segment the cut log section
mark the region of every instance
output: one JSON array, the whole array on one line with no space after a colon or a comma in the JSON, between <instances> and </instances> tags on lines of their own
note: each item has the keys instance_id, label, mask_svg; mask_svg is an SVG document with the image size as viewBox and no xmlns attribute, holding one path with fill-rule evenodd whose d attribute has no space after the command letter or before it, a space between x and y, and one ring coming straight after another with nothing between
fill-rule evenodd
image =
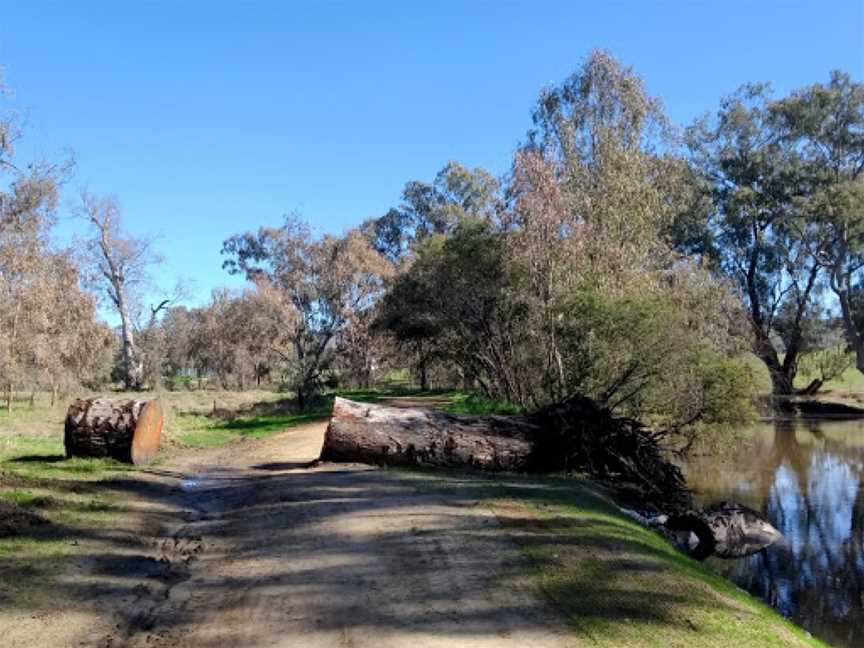
<instances>
[{"instance_id":1,"label":"cut log section","mask_svg":"<svg viewBox=\"0 0 864 648\"><path fill-rule=\"evenodd\" d=\"M450 466L472 467L486 470L521 471L531 469L533 441L539 431L538 427L526 419L495 416L457 416L434 410L398 408L360 403L337 397L326 433L321 456L323 461L368 463L382 465Z\"/></svg>"},{"instance_id":2,"label":"cut log section","mask_svg":"<svg viewBox=\"0 0 864 648\"><path fill-rule=\"evenodd\" d=\"M64 443L67 457L77 456L92 457L110 457L122 462L142 465L152 461L159 449L163 423L163 412L159 400L97 399L78 399L70 405L65 421Z\"/></svg>"}]
</instances>

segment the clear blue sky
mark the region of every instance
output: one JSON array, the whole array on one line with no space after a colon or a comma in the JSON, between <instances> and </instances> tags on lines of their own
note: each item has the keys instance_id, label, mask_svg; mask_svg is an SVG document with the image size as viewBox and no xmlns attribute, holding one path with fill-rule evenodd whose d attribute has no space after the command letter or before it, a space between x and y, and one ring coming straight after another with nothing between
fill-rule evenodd
<instances>
[{"instance_id":1,"label":"clear blue sky","mask_svg":"<svg viewBox=\"0 0 864 648\"><path fill-rule=\"evenodd\" d=\"M161 235L160 248L166 259L155 274L167 286L180 274L195 282L195 301L203 301L215 285L240 285L221 270L220 242L233 233L280 221L283 214L297 209L321 231L341 231L396 204L403 184L410 179L429 179L451 158L501 174L530 124L530 110L541 86L565 78L593 47L607 48L644 77L651 93L661 97L674 121L684 124L716 106L719 98L746 81L771 81L779 93L826 78L835 67L864 78L864 0L845 2L457 2L129 2L0 0L0 63L15 94L12 105L29 113L23 154L60 158L64 149L73 149L79 168L66 193L71 199L80 187L120 196L131 231ZM65 237L78 225L67 222L60 227Z\"/></svg>"}]
</instances>

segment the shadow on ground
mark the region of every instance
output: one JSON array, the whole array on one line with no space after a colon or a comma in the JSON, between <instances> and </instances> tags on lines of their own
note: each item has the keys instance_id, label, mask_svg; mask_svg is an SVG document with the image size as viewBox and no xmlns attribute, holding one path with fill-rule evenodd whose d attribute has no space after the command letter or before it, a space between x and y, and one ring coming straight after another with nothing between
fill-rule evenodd
<instances>
[{"instance_id":1,"label":"shadow on ground","mask_svg":"<svg viewBox=\"0 0 864 648\"><path fill-rule=\"evenodd\" d=\"M531 635L574 626L578 636L629 646L631 629L643 637L651 626L695 639L718 632L711 619L736 615L745 625L754 613L733 598L715 594L698 576L701 568L622 518L599 498L559 479L533 483L519 478L494 479L470 475L406 473L288 461L256 464L249 470L220 469L195 481L174 471L154 469L144 478L130 474L99 482L63 482L58 485L77 494L108 493L131 509L147 511L161 531L154 537L137 537L116 529L52 528L27 530L34 537L79 542L98 549L76 560L87 568L88 578L52 578L46 573L26 574L37 596L0 599L4 607L42 605L46 611L58 599L79 601L97 616L109 614L105 601L132 601L111 614L117 642L136 641L181 645L193 631L195 646L256 645L279 633L316 637L353 633L359 646L366 634L470 637ZM14 561L4 561L0 576L18 576Z\"/></svg>"}]
</instances>

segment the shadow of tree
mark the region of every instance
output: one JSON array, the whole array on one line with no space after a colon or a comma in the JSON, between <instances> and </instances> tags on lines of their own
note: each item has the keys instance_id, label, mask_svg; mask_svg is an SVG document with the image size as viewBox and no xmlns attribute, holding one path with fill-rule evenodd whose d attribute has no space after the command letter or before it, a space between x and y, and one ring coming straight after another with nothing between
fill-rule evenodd
<instances>
[{"instance_id":1,"label":"shadow of tree","mask_svg":"<svg viewBox=\"0 0 864 648\"><path fill-rule=\"evenodd\" d=\"M496 478L459 474L413 474L355 466L319 465L289 461L257 464L250 470L220 468L191 482L188 475L157 468L144 475L122 475L100 482L65 482L59 485L79 493L109 492L150 519L150 527L161 529L150 538L117 528L52 528L53 536L85 543L89 550L77 559L87 576L53 579L44 573L31 577L42 596L26 600L2 599L4 607L29 606L37 599L47 608L58 599L79 601L98 619L112 615L116 642L163 641L168 646L193 632L195 646L256 645L276 636L316 638L352 636L358 645L396 645L387 638L415 636L483 637L535 646L564 645L549 637L567 636L574 624L580 633L624 646L629 636L621 627L664 626L681 638L696 637L695 624L722 609L753 616L732 598L719 597L687 573L702 574L700 566L645 536L651 533L615 516L603 500L559 480L531 481L516 477ZM536 596L538 577L543 596Z\"/></svg>"}]
</instances>

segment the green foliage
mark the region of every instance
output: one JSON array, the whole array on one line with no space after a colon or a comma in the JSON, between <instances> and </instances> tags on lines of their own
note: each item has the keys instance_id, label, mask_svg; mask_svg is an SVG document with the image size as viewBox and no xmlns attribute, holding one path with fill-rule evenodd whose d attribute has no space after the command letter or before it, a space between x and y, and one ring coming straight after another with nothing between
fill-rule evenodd
<instances>
[{"instance_id":1,"label":"green foliage","mask_svg":"<svg viewBox=\"0 0 864 648\"><path fill-rule=\"evenodd\" d=\"M487 395L525 406L532 402L533 381L526 376L529 367L525 360L530 353L529 309L517 286L517 278L509 269L505 233L498 231L488 222L464 219L449 237L432 237L418 249L417 259L407 272L397 278L383 301L378 326L389 331L400 343L416 345L424 354L420 361L446 361L460 368L463 375L476 378Z\"/></svg>"},{"instance_id":2,"label":"green foliage","mask_svg":"<svg viewBox=\"0 0 864 648\"><path fill-rule=\"evenodd\" d=\"M678 303L665 294L608 296L594 290L578 290L559 304L558 335L565 361L566 377L570 390L587 395L615 410L651 419L666 425L677 426L697 421L712 422L738 420L752 410L746 404L754 388L749 371L740 361L726 357L707 343L699 327L694 325L694 313L684 304Z\"/></svg>"},{"instance_id":3,"label":"green foliage","mask_svg":"<svg viewBox=\"0 0 864 648\"><path fill-rule=\"evenodd\" d=\"M701 394L701 404L700 421L709 424L732 423L745 424L756 416L752 397L755 391L754 377L748 365L738 357L727 357L714 353L707 353L695 359L694 366L694 390L696 394Z\"/></svg>"},{"instance_id":4,"label":"green foliage","mask_svg":"<svg viewBox=\"0 0 864 648\"><path fill-rule=\"evenodd\" d=\"M375 249L390 260L397 263L405 259L411 250L432 236L451 233L464 219L490 219L499 206L499 184L488 172L481 168L470 169L454 161L450 161L439 171L433 183L414 181L408 182L403 190L401 206L390 210L383 216L366 223L361 229Z\"/></svg>"}]
</instances>

